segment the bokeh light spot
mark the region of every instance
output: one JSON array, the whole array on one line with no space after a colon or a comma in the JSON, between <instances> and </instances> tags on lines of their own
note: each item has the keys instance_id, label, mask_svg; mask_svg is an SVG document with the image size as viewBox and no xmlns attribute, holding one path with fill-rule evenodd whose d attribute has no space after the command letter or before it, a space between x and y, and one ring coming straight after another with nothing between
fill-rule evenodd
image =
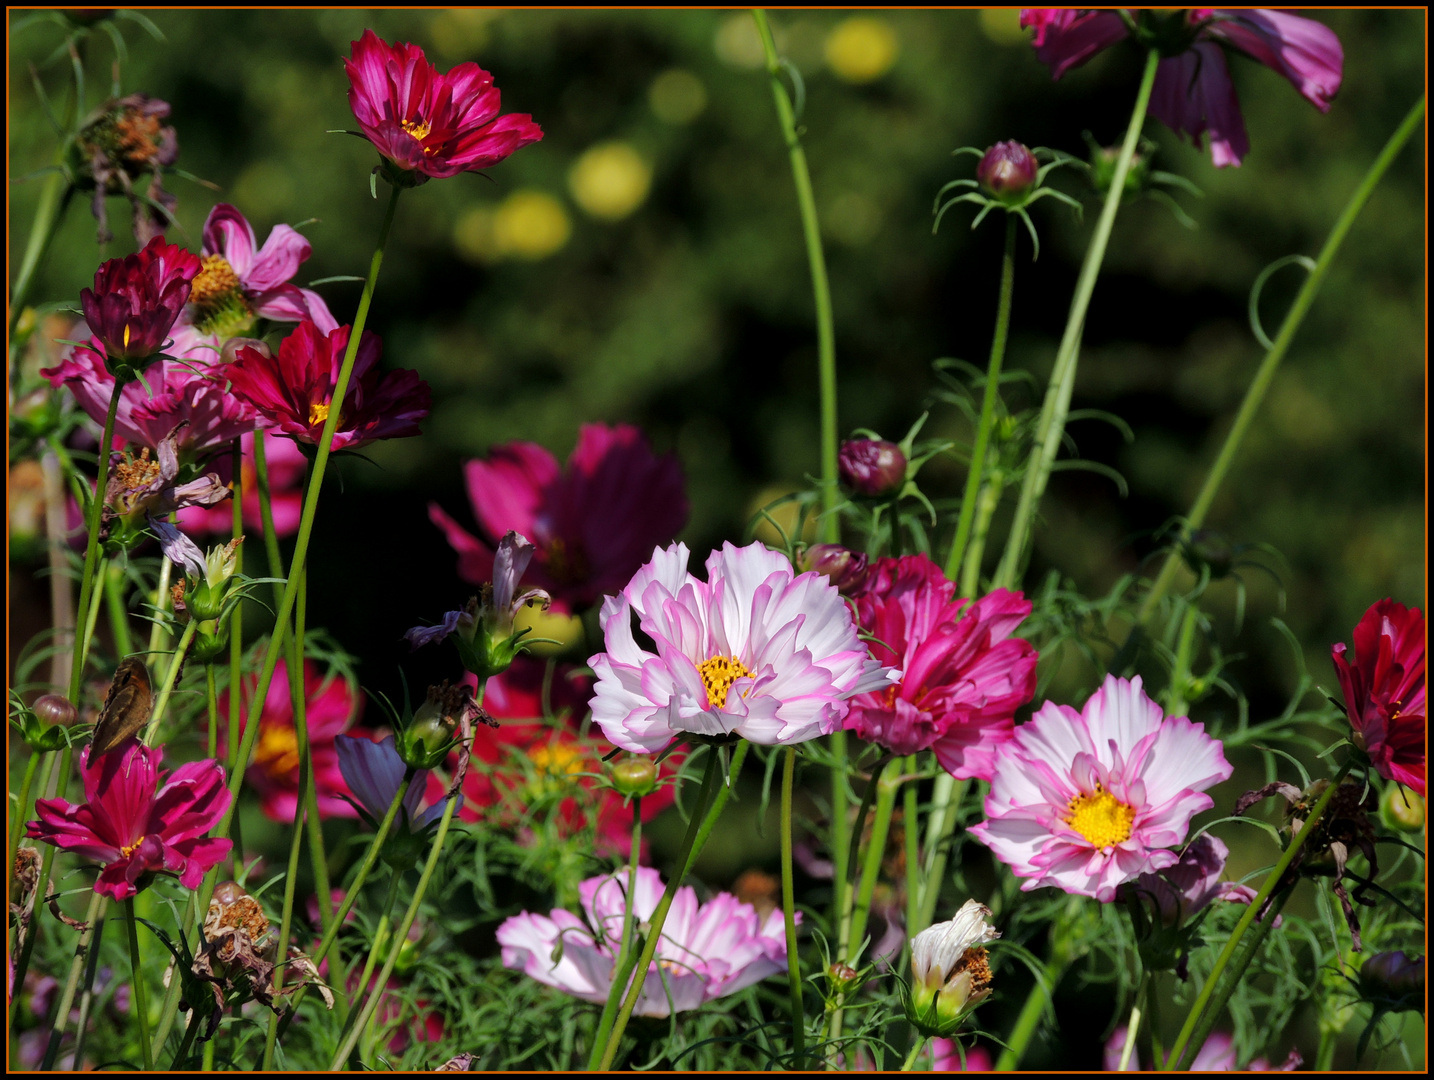
<instances>
[{"instance_id":1,"label":"bokeh light spot","mask_svg":"<svg viewBox=\"0 0 1434 1080\"><path fill-rule=\"evenodd\" d=\"M871 82L886 74L894 64L899 51L896 34L889 24L882 20L864 16L845 19L827 37L824 48L826 61L832 72L845 81L858 84Z\"/></svg>"}]
</instances>

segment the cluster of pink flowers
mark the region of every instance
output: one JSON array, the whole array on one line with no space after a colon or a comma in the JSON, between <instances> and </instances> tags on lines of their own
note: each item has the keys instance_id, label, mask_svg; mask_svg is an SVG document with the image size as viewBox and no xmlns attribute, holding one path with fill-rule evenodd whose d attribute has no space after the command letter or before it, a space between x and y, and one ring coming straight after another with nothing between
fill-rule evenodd
<instances>
[{"instance_id":1,"label":"cluster of pink flowers","mask_svg":"<svg viewBox=\"0 0 1434 1080\"><path fill-rule=\"evenodd\" d=\"M1426 744L1425 621L1421 611L1387 598L1371 606L1354 630L1354 654L1348 657L1344 643L1334 644L1332 653L1355 743L1367 754L1381 777L1410 787L1422 797L1426 794Z\"/></svg>"}]
</instances>

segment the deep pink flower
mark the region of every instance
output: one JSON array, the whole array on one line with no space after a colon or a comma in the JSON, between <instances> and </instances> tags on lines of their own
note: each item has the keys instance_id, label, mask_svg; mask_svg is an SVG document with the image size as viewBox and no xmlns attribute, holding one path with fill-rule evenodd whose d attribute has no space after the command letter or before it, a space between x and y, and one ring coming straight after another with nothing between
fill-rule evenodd
<instances>
[{"instance_id":1,"label":"deep pink flower","mask_svg":"<svg viewBox=\"0 0 1434 1080\"><path fill-rule=\"evenodd\" d=\"M254 430L258 416L250 404L227 392L224 382L199 363L182 360L159 360L145 367L143 380L130 381L123 388L115 422L115 446L129 443L157 450L163 440L185 422L177 436L179 449L195 454L215 449ZM83 411L97 424L103 425L116 378L106 366L102 342L92 337L88 346L73 347L58 366L40 371L54 387L67 386Z\"/></svg>"},{"instance_id":2,"label":"deep pink flower","mask_svg":"<svg viewBox=\"0 0 1434 1080\"><path fill-rule=\"evenodd\" d=\"M204 873L228 855L233 841L205 836L228 810L232 797L225 785L224 767L212 759L184 764L168 775L158 769L164 749L144 747L136 738L91 762L89 746L81 750L81 769L86 801L78 806L63 799L37 799L35 809L39 820L27 823L27 836L79 854L84 860L102 865L94 890L117 901L132 897L148 883L141 880L146 874L163 872L177 876L186 888L197 889Z\"/></svg>"},{"instance_id":3,"label":"deep pink flower","mask_svg":"<svg viewBox=\"0 0 1434 1080\"><path fill-rule=\"evenodd\" d=\"M600 618L607 650L589 659L597 678L592 704L593 718L611 742L635 753L654 753L685 734L722 737L733 734L764 745L789 745L829 734L841 724L851 696L884 687L899 676L871 658L858 636L848 607L826 577L812 571L798 575L785 557L756 543L740 548L728 543L707 559L708 582L700 581L687 571L690 553L681 543L657 551L620 594L603 602ZM633 615L657 652L639 647L633 633Z\"/></svg>"},{"instance_id":4,"label":"deep pink flower","mask_svg":"<svg viewBox=\"0 0 1434 1080\"><path fill-rule=\"evenodd\" d=\"M1425 621L1421 611L1387 598L1372 605L1354 629L1354 656L1347 660L1344 642L1332 646L1332 655L1355 740L1368 755L1382 777L1409 786L1421 796L1426 795L1426 750Z\"/></svg>"},{"instance_id":5,"label":"deep pink flower","mask_svg":"<svg viewBox=\"0 0 1434 1080\"><path fill-rule=\"evenodd\" d=\"M511 529L532 540L537 549L526 580L550 593L558 610L586 607L623 587L656 547L670 542L687 521L689 510L680 466L673 455L654 456L640 430L628 425L585 424L581 427L577 444L562 472L553 454L534 443L514 442L493 448L487 460L469 461L463 466L470 500L483 534L476 539L434 503L428 514L459 554L458 576L475 584L491 581L496 542Z\"/></svg>"},{"instance_id":6,"label":"deep pink flower","mask_svg":"<svg viewBox=\"0 0 1434 1080\"><path fill-rule=\"evenodd\" d=\"M762 921L753 906L724 891L700 906L692 886L677 889L656 952L633 1013L640 1016L661 1017L698 1008L704 1003L736 992L786 968L786 945L782 911L777 908ZM585 880L578 888L586 920L561 908L545 916L525 912L506 920L497 931L504 965L582 1000L603 1004L610 990L625 911L629 871L625 869ZM639 866L633 903L635 924L651 917L664 890L660 874L654 869Z\"/></svg>"},{"instance_id":7,"label":"deep pink flower","mask_svg":"<svg viewBox=\"0 0 1434 1080\"><path fill-rule=\"evenodd\" d=\"M1274 9L1192 9L1178 14L1142 15L1143 29L1148 28L1165 53L1158 68L1149 107L1150 114L1199 147L1202 135L1208 134L1215 166L1238 165L1250 147L1221 44L1232 47L1285 76L1307 100L1326 113L1342 81L1343 50L1334 32L1316 21ZM1130 34L1119 14L1112 10L1022 9L1021 25L1035 28L1033 42L1038 57L1049 66L1055 79Z\"/></svg>"},{"instance_id":8,"label":"deep pink flower","mask_svg":"<svg viewBox=\"0 0 1434 1080\"><path fill-rule=\"evenodd\" d=\"M933 1059L932 1071L957 1071L988 1072L993 1071L994 1061L990 1053L984 1046L976 1045L965 1048L965 1063L963 1068L961 1056L952 1040L938 1037L931 1040Z\"/></svg>"},{"instance_id":9,"label":"deep pink flower","mask_svg":"<svg viewBox=\"0 0 1434 1080\"><path fill-rule=\"evenodd\" d=\"M258 796L263 813L271 820L292 823L297 802L300 760L286 661L278 661L263 707L253 761L246 772L246 785ZM335 737L349 728L362 710L363 699L352 694L345 678L322 675L314 663L304 661L307 722L318 807L321 817L357 818L357 811L342 795L348 791L335 746ZM246 723L258 677L250 674L241 681L241 715ZM228 692L220 692L219 716L228 717Z\"/></svg>"},{"instance_id":10,"label":"deep pink flower","mask_svg":"<svg viewBox=\"0 0 1434 1080\"><path fill-rule=\"evenodd\" d=\"M281 343L276 357L254 348L239 348L235 361L222 369L232 384L233 393L253 406L275 431L303 443L316 444L330 411L351 328L345 324L325 334L312 320L305 319ZM377 439L419 436L419 422L427 415L431 400L429 386L412 371L402 370L384 374L377 368L382 344L377 336L365 330L360 342L331 449L355 449Z\"/></svg>"},{"instance_id":11,"label":"deep pink flower","mask_svg":"<svg viewBox=\"0 0 1434 1080\"><path fill-rule=\"evenodd\" d=\"M81 290L80 299L86 323L100 342L109 362L143 360L160 352L190 293L191 283L201 268L198 257L156 235L139 253L103 263L95 273L94 288Z\"/></svg>"},{"instance_id":12,"label":"deep pink flower","mask_svg":"<svg viewBox=\"0 0 1434 1080\"><path fill-rule=\"evenodd\" d=\"M264 446L270 486L270 499L275 531L280 538L290 536L297 530L301 515L306 458L292 440L281 438L266 439ZM263 524L253 454L254 432L242 437L241 480L243 494L241 508L246 535L263 536ZM216 508L191 507L180 511L178 521L185 531L195 535L230 534L232 530L232 507L227 504ZM208 465L226 485L232 481L232 457L226 453L210 458Z\"/></svg>"},{"instance_id":13,"label":"deep pink flower","mask_svg":"<svg viewBox=\"0 0 1434 1080\"><path fill-rule=\"evenodd\" d=\"M879 497L894 494L900 490L905 480L907 468L907 459L899 446L889 441L864 438L844 441L841 446L838 461L841 482L857 494L870 497Z\"/></svg>"},{"instance_id":14,"label":"deep pink flower","mask_svg":"<svg viewBox=\"0 0 1434 1080\"><path fill-rule=\"evenodd\" d=\"M1189 1072L1239 1071L1233 1037L1229 1033L1216 1031L1210 1034L1190 1064ZM1123 1024L1112 1035L1104 1047L1104 1072L1118 1071L1126 1040L1128 1029ZM1250 1061L1243 1071L1294 1071L1303 1064L1303 1059L1297 1049L1291 1049L1287 1059L1278 1067L1271 1066L1265 1058L1257 1058ZM1150 1068L1140 1063L1133 1052L1125 1071L1137 1071Z\"/></svg>"},{"instance_id":15,"label":"deep pink flower","mask_svg":"<svg viewBox=\"0 0 1434 1080\"><path fill-rule=\"evenodd\" d=\"M877 661L902 671L901 681L883 690L854 697L844 727L902 756L931 748L944 768L957 777L990 779L996 749L1013 736L1015 710L1029 701L1035 690L1037 651L1029 642L1010 636L1032 608L1020 593L999 589L972 604L954 598L955 587L928 556L916 555L879 560L856 602L859 623L875 639L868 644Z\"/></svg>"},{"instance_id":16,"label":"deep pink flower","mask_svg":"<svg viewBox=\"0 0 1434 1080\"><path fill-rule=\"evenodd\" d=\"M542 139L542 131L528 114L499 115L500 95L491 75L473 62L460 63L444 76L428 61L420 48L408 43L389 45L367 29L359 40L351 43L352 59L344 62L351 85L348 99L362 130L383 156L410 175L405 181L414 185L492 166L519 149Z\"/></svg>"},{"instance_id":17,"label":"deep pink flower","mask_svg":"<svg viewBox=\"0 0 1434 1080\"><path fill-rule=\"evenodd\" d=\"M1178 861L1177 853L1166 849L1183 841L1193 816L1214 804L1202 791L1232 774L1221 744L1185 717L1168 717L1144 694L1140 677L1129 680L1109 676L1080 711L1048 701L996 754L991 790L985 801L986 820L969 830L1021 879L1023 892L1047 885L1110 903L1118 886L1142 874L1168 868Z\"/></svg>"}]
</instances>

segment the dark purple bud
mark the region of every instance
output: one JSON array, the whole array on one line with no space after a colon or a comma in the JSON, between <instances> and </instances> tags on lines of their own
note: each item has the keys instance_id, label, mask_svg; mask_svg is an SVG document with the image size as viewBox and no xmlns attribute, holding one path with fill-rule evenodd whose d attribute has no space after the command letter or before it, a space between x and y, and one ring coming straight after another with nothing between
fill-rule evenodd
<instances>
[{"instance_id":1,"label":"dark purple bud","mask_svg":"<svg viewBox=\"0 0 1434 1080\"><path fill-rule=\"evenodd\" d=\"M1377 953L1365 960L1359 971L1358 980L1360 989L1364 997L1394 1011L1420 1008L1423 1000L1425 980L1425 957L1410 957L1402 951Z\"/></svg>"},{"instance_id":2,"label":"dark purple bud","mask_svg":"<svg viewBox=\"0 0 1434 1080\"><path fill-rule=\"evenodd\" d=\"M1032 152L1021 143L1011 140L998 143L988 149L977 166L976 175L980 183L996 196L1017 195L1023 193L1035 183L1038 171L1038 165Z\"/></svg>"},{"instance_id":3,"label":"dark purple bud","mask_svg":"<svg viewBox=\"0 0 1434 1080\"><path fill-rule=\"evenodd\" d=\"M883 440L857 439L843 442L839 455L839 471L842 482L856 494L873 497L889 495L897 492L905 481L907 462L902 450L894 443Z\"/></svg>"},{"instance_id":4,"label":"dark purple bud","mask_svg":"<svg viewBox=\"0 0 1434 1080\"><path fill-rule=\"evenodd\" d=\"M49 726L69 727L74 724L78 717L77 709L66 697L56 694L46 694L37 699L31 708L41 722Z\"/></svg>"},{"instance_id":5,"label":"dark purple bud","mask_svg":"<svg viewBox=\"0 0 1434 1080\"><path fill-rule=\"evenodd\" d=\"M820 544L807 549L800 559L800 569L804 571L815 571L828 577L833 585L845 595L855 595L865 584L870 572L867 556L835 544Z\"/></svg>"}]
</instances>

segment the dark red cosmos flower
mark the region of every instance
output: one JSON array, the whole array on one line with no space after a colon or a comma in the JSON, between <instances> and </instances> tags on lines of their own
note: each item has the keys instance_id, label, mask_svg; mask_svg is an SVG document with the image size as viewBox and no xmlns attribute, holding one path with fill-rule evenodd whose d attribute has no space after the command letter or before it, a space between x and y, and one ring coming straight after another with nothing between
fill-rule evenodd
<instances>
[{"instance_id":1,"label":"dark red cosmos flower","mask_svg":"<svg viewBox=\"0 0 1434 1080\"><path fill-rule=\"evenodd\" d=\"M81 290L80 300L86 323L104 347L109 364L146 360L159 353L190 295L192 281L200 270L200 260L195 255L156 236L139 253L103 263L95 273L94 288Z\"/></svg>"},{"instance_id":2,"label":"dark red cosmos flower","mask_svg":"<svg viewBox=\"0 0 1434 1080\"><path fill-rule=\"evenodd\" d=\"M235 361L224 368L235 396L251 404L276 434L286 435L301 443L317 444L332 407L332 398L352 328L345 324L326 334L307 318L280 345L277 357L249 347L238 349ZM420 435L419 422L427 416L431 400L429 386L412 371L404 370L383 374L377 369L382 343L376 335L363 332L331 450L353 449L379 439Z\"/></svg>"},{"instance_id":3,"label":"dark red cosmos flower","mask_svg":"<svg viewBox=\"0 0 1434 1080\"><path fill-rule=\"evenodd\" d=\"M359 40L351 43L352 59L344 62L351 85L348 99L361 129L383 156L408 174L406 182L415 186L433 178L444 178L493 166L523 146L539 141L544 135L528 114L499 115L500 95L491 75L472 61L459 64L446 74L440 74L418 47L407 43L389 45L367 29Z\"/></svg>"},{"instance_id":4,"label":"dark red cosmos flower","mask_svg":"<svg viewBox=\"0 0 1434 1080\"><path fill-rule=\"evenodd\" d=\"M689 510L681 468L673 455L654 456L639 428L626 425L583 424L576 447L561 473L556 458L537 443L515 442L493 448L487 461L471 460L464 467L470 500L484 536L474 538L436 504L430 504L429 517L442 530L459 555L458 576L477 585L492 580L496 541L513 529L537 546L525 579L528 585L546 590L559 610L586 607L622 589L658 546L669 543L686 522Z\"/></svg>"},{"instance_id":5,"label":"dark red cosmos flower","mask_svg":"<svg viewBox=\"0 0 1434 1080\"><path fill-rule=\"evenodd\" d=\"M1425 621L1421 611L1388 598L1376 602L1363 616L1354 631L1354 656L1347 660L1344 642L1332 645L1332 657L1342 689L1355 743L1368 754L1377 771L1386 779L1406 785L1423 797L1426 793L1426 754Z\"/></svg>"}]
</instances>

